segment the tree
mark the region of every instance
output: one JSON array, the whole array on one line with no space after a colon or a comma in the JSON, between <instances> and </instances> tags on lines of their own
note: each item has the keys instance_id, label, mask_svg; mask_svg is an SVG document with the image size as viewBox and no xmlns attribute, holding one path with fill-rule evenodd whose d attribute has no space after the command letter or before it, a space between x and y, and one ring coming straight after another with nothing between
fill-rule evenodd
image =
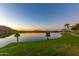
<instances>
[{"instance_id":1,"label":"tree","mask_svg":"<svg viewBox=\"0 0 79 59\"><path fill-rule=\"evenodd\" d=\"M20 35L19 33L16 33L15 36L17 38L17 42L18 44L18 39Z\"/></svg>"},{"instance_id":2,"label":"tree","mask_svg":"<svg viewBox=\"0 0 79 59\"><path fill-rule=\"evenodd\" d=\"M50 33L51 32L46 32L47 41L48 39L49 41Z\"/></svg>"},{"instance_id":3,"label":"tree","mask_svg":"<svg viewBox=\"0 0 79 59\"><path fill-rule=\"evenodd\" d=\"M71 30L75 30L74 31L78 30L79 32L79 23L76 24L71 27Z\"/></svg>"},{"instance_id":4,"label":"tree","mask_svg":"<svg viewBox=\"0 0 79 59\"><path fill-rule=\"evenodd\" d=\"M69 24L65 24L64 26L66 31L67 29L69 32L70 28L70 25Z\"/></svg>"}]
</instances>

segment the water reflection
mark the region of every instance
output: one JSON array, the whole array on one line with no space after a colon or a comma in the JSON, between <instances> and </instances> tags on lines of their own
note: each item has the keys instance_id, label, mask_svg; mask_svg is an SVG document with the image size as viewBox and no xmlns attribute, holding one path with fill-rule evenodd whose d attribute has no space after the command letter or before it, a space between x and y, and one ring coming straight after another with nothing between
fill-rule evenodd
<instances>
[{"instance_id":1,"label":"water reflection","mask_svg":"<svg viewBox=\"0 0 79 59\"><path fill-rule=\"evenodd\" d=\"M12 33L0 33L0 38L5 38L10 36L14 34Z\"/></svg>"},{"instance_id":2,"label":"water reflection","mask_svg":"<svg viewBox=\"0 0 79 59\"><path fill-rule=\"evenodd\" d=\"M21 42L30 41L43 40L47 40L46 33L20 33L20 36L18 41ZM14 38L14 34L6 34L8 35L3 35L0 39L0 47L2 47L8 44L13 42L17 42L17 40L15 36ZM61 34L59 33L51 33L49 39L52 39L61 37ZM0 35L1 35L1 34L0 33Z\"/></svg>"}]
</instances>

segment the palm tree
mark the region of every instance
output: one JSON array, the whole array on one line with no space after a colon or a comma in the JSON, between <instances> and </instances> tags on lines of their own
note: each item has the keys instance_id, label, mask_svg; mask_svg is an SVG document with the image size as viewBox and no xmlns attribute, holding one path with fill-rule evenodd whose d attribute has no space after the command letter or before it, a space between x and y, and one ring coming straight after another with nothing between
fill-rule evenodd
<instances>
[{"instance_id":1,"label":"palm tree","mask_svg":"<svg viewBox=\"0 0 79 59\"><path fill-rule=\"evenodd\" d=\"M50 33L51 32L46 32L47 41L48 39L49 41Z\"/></svg>"},{"instance_id":2,"label":"palm tree","mask_svg":"<svg viewBox=\"0 0 79 59\"><path fill-rule=\"evenodd\" d=\"M16 33L15 36L17 38L17 42L18 44L18 39L20 35L19 33Z\"/></svg>"},{"instance_id":3,"label":"palm tree","mask_svg":"<svg viewBox=\"0 0 79 59\"><path fill-rule=\"evenodd\" d=\"M70 30L70 28L69 24L65 24L64 26L66 30Z\"/></svg>"}]
</instances>

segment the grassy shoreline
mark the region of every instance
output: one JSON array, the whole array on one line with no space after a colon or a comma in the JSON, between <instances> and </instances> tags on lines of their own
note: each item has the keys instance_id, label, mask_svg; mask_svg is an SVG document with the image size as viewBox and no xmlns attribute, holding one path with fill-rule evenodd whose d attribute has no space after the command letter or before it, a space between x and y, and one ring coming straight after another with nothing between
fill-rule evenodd
<instances>
[{"instance_id":1,"label":"grassy shoreline","mask_svg":"<svg viewBox=\"0 0 79 59\"><path fill-rule=\"evenodd\" d=\"M29 42L21 42L17 44L18 43L13 43L6 46L2 48L0 48L0 55L3 55L14 56L12 55L17 56L66 56L70 55L68 56L77 55L75 56L79 55L79 37L75 37L73 36L68 32L64 33L62 33L62 37L54 39L55 40L44 40Z\"/></svg>"}]
</instances>

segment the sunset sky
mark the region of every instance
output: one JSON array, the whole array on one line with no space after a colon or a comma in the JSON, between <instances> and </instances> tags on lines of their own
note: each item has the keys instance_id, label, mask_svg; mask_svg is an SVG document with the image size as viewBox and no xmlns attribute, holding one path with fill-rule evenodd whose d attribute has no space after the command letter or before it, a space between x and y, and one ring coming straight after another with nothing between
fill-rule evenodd
<instances>
[{"instance_id":1,"label":"sunset sky","mask_svg":"<svg viewBox=\"0 0 79 59\"><path fill-rule=\"evenodd\" d=\"M70 23L68 24L72 25L79 22L79 4L52 4L54 3L50 4L26 4L28 3L24 4L9 4L5 3L7 4L0 4L0 25L2 25L10 27L14 29L21 30L56 30L63 29L64 27L63 25L67 23Z\"/></svg>"}]
</instances>

